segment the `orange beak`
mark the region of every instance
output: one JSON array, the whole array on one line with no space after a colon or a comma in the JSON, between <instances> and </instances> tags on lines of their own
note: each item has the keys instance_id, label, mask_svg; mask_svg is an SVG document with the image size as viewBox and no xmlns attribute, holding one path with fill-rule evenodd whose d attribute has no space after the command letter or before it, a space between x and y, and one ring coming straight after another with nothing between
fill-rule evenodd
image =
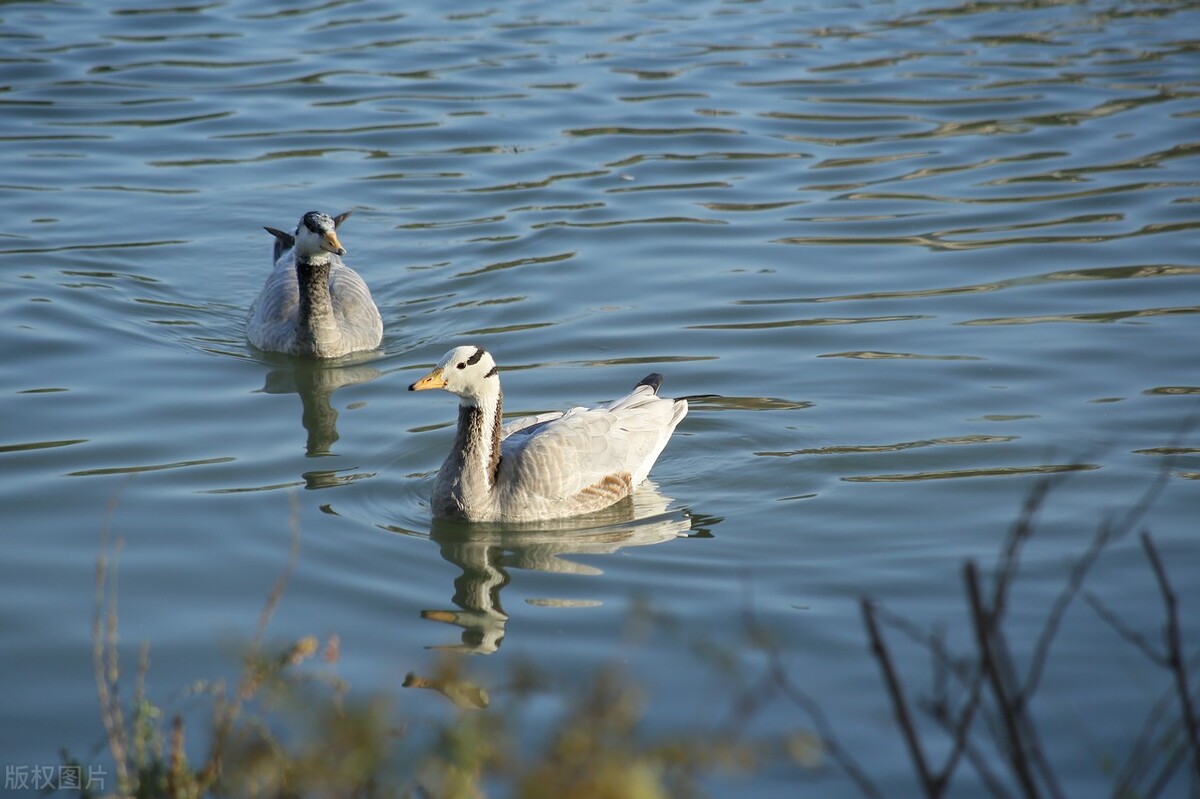
<instances>
[{"instance_id":1,"label":"orange beak","mask_svg":"<svg viewBox=\"0 0 1200 799\"><path fill-rule=\"evenodd\" d=\"M414 383L410 385L409 390L414 391L445 388L446 382L442 369L436 368Z\"/></svg>"},{"instance_id":2,"label":"orange beak","mask_svg":"<svg viewBox=\"0 0 1200 799\"><path fill-rule=\"evenodd\" d=\"M324 234L324 248L340 256L345 255L346 251L342 246L337 236L335 231L331 230Z\"/></svg>"}]
</instances>

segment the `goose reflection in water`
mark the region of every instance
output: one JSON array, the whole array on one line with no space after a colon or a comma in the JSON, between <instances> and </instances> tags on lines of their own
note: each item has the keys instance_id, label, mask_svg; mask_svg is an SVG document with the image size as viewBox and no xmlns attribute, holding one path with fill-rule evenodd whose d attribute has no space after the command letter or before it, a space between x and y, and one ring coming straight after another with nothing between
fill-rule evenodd
<instances>
[{"instance_id":1,"label":"goose reflection in water","mask_svg":"<svg viewBox=\"0 0 1200 799\"><path fill-rule=\"evenodd\" d=\"M501 603L501 591L510 581L509 568L583 575L603 574L601 569L565 558L569 555L611 554L625 547L654 545L690 534L694 518L685 510L667 510L671 500L663 496L652 482L646 480L634 494L601 511L583 516L548 522L505 525L435 520L429 536L439 545L441 556L463 570L454 581L453 609L433 609L421 611L422 618L456 625L462 629L461 644L433 647L471 654L490 654L497 651L503 640L508 616ZM577 600L546 600L537 604L568 606L600 604Z\"/></svg>"},{"instance_id":2,"label":"goose reflection in water","mask_svg":"<svg viewBox=\"0 0 1200 799\"><path fill-rule=\"evenodd\" d=\"M269 394L299 394L302 405L301 422L307 434L305 446L307 457L314 458L333 455L332 447L339 438L337 427L338 414L331 402L332 395L338 388L369 382L381 376L384 372L372 366L343 360L336 364L297 360L286 368L274 369L267 374L262 391ZM345 470L313 470L303 474L307 488L323 488L346 483L355 478L339 473Z\"/></svg>"}]
</instances>

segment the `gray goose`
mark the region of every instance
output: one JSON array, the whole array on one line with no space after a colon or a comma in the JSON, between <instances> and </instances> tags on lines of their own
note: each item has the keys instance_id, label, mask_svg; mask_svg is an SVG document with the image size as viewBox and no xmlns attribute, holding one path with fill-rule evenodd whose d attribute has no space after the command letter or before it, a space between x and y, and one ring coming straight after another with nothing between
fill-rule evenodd
<instances>
[{"instance_id":1,"label":"gray goose","mask_svg":"<svg viewBox=\"0 0 1200 799\"><path fill-rule=\"evenodd\" d=\"M349 353L377 349L382 337L382 319L364 280L340 259L346 253L335 231L351 212L332 217L314 210L302 216L293 234L266 227L275 236L274 267L248 314L246 332L248 341L260 350L320 358L335 358Z\"/></svg>"}]
</instances>

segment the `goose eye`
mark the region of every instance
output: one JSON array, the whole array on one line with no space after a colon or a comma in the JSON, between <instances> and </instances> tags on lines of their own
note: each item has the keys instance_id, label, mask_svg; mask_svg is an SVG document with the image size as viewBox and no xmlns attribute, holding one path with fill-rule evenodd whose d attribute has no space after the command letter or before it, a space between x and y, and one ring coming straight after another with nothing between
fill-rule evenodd
<instances>
[{"instance_id":1,"label":"goose eye","mask_svg":"<svg viewBox=\"0 0 1200 799\"><path fill-rule=\"evenodd\" d=\"M465 368L465 363L461 362L456 365L457 369L461 370Z\"/></svg>"}]
</instances>

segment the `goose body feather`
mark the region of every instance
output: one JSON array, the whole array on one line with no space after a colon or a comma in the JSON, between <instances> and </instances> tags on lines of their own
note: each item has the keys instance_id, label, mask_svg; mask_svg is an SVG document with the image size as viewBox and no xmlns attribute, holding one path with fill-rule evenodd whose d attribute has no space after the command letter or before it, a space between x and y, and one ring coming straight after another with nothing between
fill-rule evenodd
<instances>
[{"instance_id":1,"label":"goose body feather","mask_svg":"<svg viewBox=\"0 0 1200 799\"><path fill-rule=\"evenodd\" d=\"M306 242L312 238L304 220L315 215L311 213L302 218L294 236L267 227L276 237L274 267L247 315L246 338L258 349L292 355L329 358L376 348L381 343L383 328L382 318L365 281L343 262L338 252L324 250ZM309 311L311 304L302 302L302 282L305 269L312 269L317 284L307 290L317 294L317 307ZM336 227L348 214L344 214L330 221Z\"/></svg>"},{"instance_id":2,"label":"goose body feather","mask_svg":"<svg viewBox=\"0 0 1200 799\"><path fill-rule=\"evenodd\" d=\"M470 346L453 349L431 373L409 388L445 388L461 396L459 426L453 448L437 475L430 502L435 516L476 521L528 521L575 515L603 509L630 494L646 477L687 411L687 401L656 396L661 377L653 374L634 387L630 393L608 404L524 417L501 426L502 399L494 361L485 351Z\"/></svg>"}]
</instances>

